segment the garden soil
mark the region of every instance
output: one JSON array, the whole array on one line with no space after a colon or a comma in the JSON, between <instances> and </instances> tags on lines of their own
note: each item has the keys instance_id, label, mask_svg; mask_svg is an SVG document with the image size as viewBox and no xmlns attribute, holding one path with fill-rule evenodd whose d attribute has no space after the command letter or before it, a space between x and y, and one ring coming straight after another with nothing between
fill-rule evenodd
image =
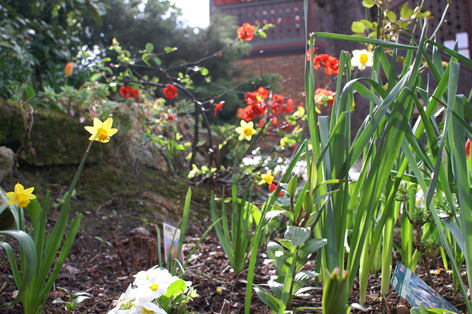
<instances>
[{"instance_id":1,"label":"garden soil","mask_svg":"<svg viewBox=\"0 0 472 314\"><path fill-rule=\"evenodd\" d=\"M84 301L76 308L75 313L105 313L114 307L113 301L117 299L134 280L133 274L158 264L156 250L157 242L156 225L162 226L162 222L177 224L183 208L183 203L189 183L151 169L115 160L86 166L77 188L77 193L72 202L71 218L75 218L79 213L83 215L79 232L64 266L47 300L43 313L66 313L63 306L51 302L56 299L68 300L68 294L57 288L62 287L72 292L84 291L91 294L93 298ZM244 271L236 278L213 230L202 242L188 264L183 279L190 280L200 296L188 304L189 310L199 313L243 313L246 293L245 282L247 275ZM46 190L51 190L51 200L55 200L57 209L51 209L48 218L48 227L52 228L59 213L61 195L65 193L75 171L75 166L23 168L2 186L9 192L18 181L27 187L36 186L35 193L40 201ZM209 225L209 191L212 187L197 186L193 188L191 216L186 236L185 258ZM408 304L392 289L386 297L386 302L382 304L380 292L380 273L370 276L365 307L368 313L408 313ZM431 259L434 283L438 292L464 313L467 313L461 295L454 297L452 293L452 277L439 262ZM11 301L16 289L5 252L0 249L0 303ZM270 264L263 263L267 256L261 253L254 280L256 284L265 284L274 273ZM304 300L294 299L293 307L305 306L321 307L322 285L312 292L312 297ZM250 313L270 313L269 309L254 294ZM0 313L23 313L22 308L19 304L9 308L0 308ZM357 278L349 303L357 303L359 299ZM420 264L416 273L427 283L427 276ZM306 270L313 270L315 265L314 255L306 266ZM362 313L356 309L353 313Z\"/></svg>"}]
</instances>

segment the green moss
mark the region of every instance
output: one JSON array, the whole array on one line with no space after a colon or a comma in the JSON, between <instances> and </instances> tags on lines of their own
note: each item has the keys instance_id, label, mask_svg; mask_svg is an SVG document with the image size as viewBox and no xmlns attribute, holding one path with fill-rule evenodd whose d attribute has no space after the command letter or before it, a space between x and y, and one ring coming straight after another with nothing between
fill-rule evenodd
<instances>
[{"instance_id":1,"label":"green moss","mask_svg":"<svg viewBox=\"0 0 472 314\"><path fill-rule=\"evenodd\" d=\"M34 165L50 165L73 164L79 164L86 149L89 143L88 138L90 134L84 129L84 125L91 125L91 122L87 123L80 123L79 119L59 112L42 109L34 112L34 123L31 132L30 138L26 140L24 148L21 152L20 156L26 163ZM108 151L106 155L111 156L112 145L111 142L104 145L93 145L88 158L88 162L95 162L104 157L104 150Z\"/></svg>"},{"instance_id":2,"label":"green moss","mask_svg":"<svg viewBox=\"0 0 472 314\"><path fill-rule=\"evenodd\" d=\"M26 119L25 113L19 105L9 104L5 101L0 99L0 145L20 141L22 140L27 130Z\"/></svg>"},{"instance_id":3,"label":"green moss","mask_svg":"<svg viewBox=\"0 0 472 314\"><path fill-rule=\"evenodd\" d=\"M181 218L186 194L189 187L188 183L174 178L160 171L142 166L134 166L125 161L116 160L112 163L102 161L94 164L85 165L76 188L77 196L71 200L71 218L87 211L94 212L102 205L113 199L119 199L121 205L135 212L133 216L145 223L159 223L152 213L156 212L177 221ZM51 190L51 202L60 197L67 192L77 169L77 165L58 165L60 166L34 167L30 166L22 168L14 179L13 177L4 188L11 191L15 183L20 180L26 187L34 186L36 195L41 204L47 190ZM192 188L192 200L191 219L201 219L209 217L209 209L210 190L201 186ZM99 212L106 217L114 209L113 205ZM87 232L90 227L84 223L80 230ZM155 197L154 203L150 202L146 195ZM169 206L163 206L164 201Z\"/></svg>"}]
</instances>

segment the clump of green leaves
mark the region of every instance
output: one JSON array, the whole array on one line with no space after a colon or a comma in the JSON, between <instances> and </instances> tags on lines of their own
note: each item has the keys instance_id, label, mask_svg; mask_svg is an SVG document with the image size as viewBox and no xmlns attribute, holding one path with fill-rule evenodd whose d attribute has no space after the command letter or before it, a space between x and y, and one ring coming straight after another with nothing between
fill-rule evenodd
<instances>
[{"instance_id":1,"label":"clump of green leaves","mask_svg":"<svg viewBox=\"0 0 472 314\"><path fill-rule=\"evenodd\" d=\"M421 19L425 18L429 19L433 18L430 11L423 11L421 7L412 8L408 2L404 3L401 9L399 18L389 7L391 1L381 0L364 0L363 3L364 7L369 8L375 7L378 12L378 16L377 21L373 21L366 19L353 22L351 29L355 34L354 36L373 38L389 41L396 41L400 31L404 31L411 30L411 24L417 22L417 19Z\"/></svg>"},{"instance_id":2,"label":"clump of green leaves","mask_svg":"<svg viewBox=\"0 0 472 314\"><path fill-rule=\"evenodd\" d=\"M65 301L61 299L57 299L52 301L53 304L64 304L66 310L68 314L72 313L80 303L87 299L91 298L92 296L91 294L84 292L79 292L73 293L66 289L67 288L58 287L58 289L60 289L68 293L69 295L69 301Z\"/></svg>"}]
</instances>

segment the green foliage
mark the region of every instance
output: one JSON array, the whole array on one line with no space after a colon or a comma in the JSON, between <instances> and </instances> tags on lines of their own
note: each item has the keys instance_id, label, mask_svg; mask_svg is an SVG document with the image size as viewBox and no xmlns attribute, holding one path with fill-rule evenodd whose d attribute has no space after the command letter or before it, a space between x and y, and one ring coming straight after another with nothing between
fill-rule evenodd
<instances>
[{"instance_id":1,"label":"green foliage","mask_svg":"<svg viewBox=\"0 0 472 314\"><path fill-rule=\"evenodd\" d=\"M21 261L22 275L19 274L14 256L8 243L2 241L0 244L6 249L10 264L13 270L15 282L20 293L11 303L2 304L5 308L21 301L26 314L32 314L42 311L48 295L53 286L55 280L61 269L70 250L78 230L81 220L81 215L71 222L71 227L66 237L65 233L70 211L70 198L75 186L88 153L86 153L79 168L63 205L52 234L46 237L47 212L49 208L49 192L45 195L43 206L36 200L32 200L26 208L32 223L33 238L26 239L24 211L15 204L9 206L5 205L0 208L0 212L8 208L15 218L18 231L2 231L1 234L13 236L20 240L22 246ZM64 245L50 275L51 269L63 239ZM8 199L5 195L0 195L7 203Z\"/></svg>"},{"instance_id":2,"label":"green foliage","mask_svg":"<svg viewBox=\"0 0 472 314\"><path fill-rule=\"evenodd\" d=\"M63 67L66 62L72 60L79 51L82 43L78 37L82 30L82 23L86 15L93 16L94 23L101 23L101 16L106 13L104 7L99 0L81 1L77 0L67 1L62 0L42 1L0 1L0 34L0 59L11 58L16 65L13 72L8 73L8 67L2 67L0 73L14 80L5 83L11 86L0 86L0 97L12 97L12 85L16 84L20 86L25 83L33 86L36 90L45 82L51 81L51 74L57 66L63 71Z\"/></svg>"},{"instance_id":3,"label":"green foliage","mask_svg":"<svg viewBox=\"0 0 472 314\"><path fill-rule=\"evenodd\" d=\"M247 259L253 247L253 240L252 233L254 224L258 225L260 222L260 213L258 209L252 202L252 184L248 184L241 199L238 199L237 192L237 184L235 174L233 174L232 188L231 193L232 210L231 221L231 228L230 230L225 206L225 198L220 199L222 205L221 212L222 216L220 219L216 208L216 199L212 190L211 201L211 216L215 226L215 230L220 243L227 256L234 271L234 276L237 276L246 266ZM220 225L219 220L222 220L222 225Z\"/></svg>"},{"instance_id":4,"label":"green foliage","mask_svg":"<svg viewBox=\"0 0 472 314\"><path fill-rule=\"evenodd\" d=\"M339 268L335 268L332 273L327 270L324 279L324 283L322 300L322 304L323 314L339 313L342 314L346 313L347 314L351 312L351 307L347 305L351 290L349 284L348 277L348 273L346 270L342 275Z\"/></svg>"},{"instance_id":5,"label":"green foliage","mask_svg":"<svg viewBox=\"0 0 472 314\"><path fill-rule=\"evenodd\" d=\"M79 292L73 293L66 289L61 287L57 288L60 289L68 293L69 295L69 301L64 301L60 299L53 300L51 304L64 304L66 311L67 309L67 314L69 314L73 312L78 305L82 302L87 299L89 299L93 296L88 293L84 292Z\"/></svg>"},{"instance_id":6,"label":"green foliage","mask_svg":"<svg viewBox=\"0 0 472 314\"><path fill-rule=\"evenodd\" d=\"M387 41L397 41L400 31L411 31L410 24L422 23L421 19L425 18L429 19L433 18L430 11L423 11L422 7L411 8L409 3L404 3L400 12L400 18L389 8L390 4L390 1L363 0L363 6L367 8L371 8L375 6L378 11L379 9L378 19L375 21L364 20L360 21L354 21L352 25L352 31L357 34L354 36L362 36L379 39Z\"/></svg>"},{"instance_id":7,"label":"green foliage","mask_svg":"<svg viewBox=\"0 0 472 314\"><path fill-rule=\"evenodd\" d=\"M325 309L327 313L344 313L348 310L346 304L356 276L360 269L361 303L365 300L365 283L378 257L379 243L384 243L383 252L392 251L393 228L404 201L396 197L402 180L417 183L425 194L422 208L427 209L427 213L414 209L415 204L404 206L401 210L413 212L415 219L426 223L421 227L423 235L430 234L432 238L439 238L441 246L447 254L469 312L471 312L471 304L460 275L459 253L463 255L467 268L472 267L472 244L468 236L472 227L470 188L470 170L466 162L465 139L470 137L472 129L465 120L472 120L472 107L465 95L457 95L460 62L465 66L472 67L472 61L426 37L428 23L417 20L421 33L419 42L412 38L409 46L392 43L388 37L373 36L384 40L336 34L314 33L310 40L310 51L315 38L319 37L353 41L373 45L374 55L372 77L352 79L349 53L341 52L336 93L331 117L316 117L314 107L314 88L316 81L312 59L306 69L306 98L312 152L306 151L307 156L313 153L313 164L308 181L314 198L328 195L328 201L314 205L313 212L319 214L320 223L314 225L314 237L326 238L328 242L317 254L317 268L336 272L332 279L324 278L326 294L333 293L324 299L337 302L338 310ZM370 112L351 144L350 126L352 97L354 92L370 101ZM382 254L382 278L390 278L391 256ZM349 171L360 158L363 162L357 181L350 181ZM420 74L426 64L431 71L434 84L424 82ZM398 50L407 50L402 69L397 69L396 57ZM440 48L452 56L445 70L439 53ZM254 270L255 260L251 259L249 268L248 291L253 287L250 277ZM271 213L263 208L274 201L272 196L263 206L262 221ZM410 125L414 109L418 109L420 116L415 125ZM290 166L280 182L285 183L292 170ZM250 309L250 293L246 300L246 314ZM292 155L292 160L299 160L300 149ZM387 81L375 74L382 71L386 73ZM320 184L338 177L338 183ZM444 112L441 121L436 123L439 112ZM432 57L426 48L433 46ZM386 51L393 55L392 60L388 59ZM423 14L415 8L413 15ZM444 111L438 108L439 103L445 107ZM379 5L388 1L374 1ZM472 273L467 271L470 283ZM373 3L365 0L367 7ZM393 14L384 17L394 19ZM343 86L344 74L347 84ZM320 186L315 191L311 186ZM429 216L434 220L434 224L429 221ZM275 300L267 298L273 305ZM405 6L406 14L411 14Z\"/></svg>"},{"instance_id":8,"label":"green foliage","mask_svg":"<svg viewBox=\"0 0 472 314\"><path fill-rule=\"evenodd\" d=\"M411 308L410 313L413 314L442 314L455 313L447 310L436 308L427 308L422 304L421 303L421 307L415 307Z\"/></svg>"}]
</instances>

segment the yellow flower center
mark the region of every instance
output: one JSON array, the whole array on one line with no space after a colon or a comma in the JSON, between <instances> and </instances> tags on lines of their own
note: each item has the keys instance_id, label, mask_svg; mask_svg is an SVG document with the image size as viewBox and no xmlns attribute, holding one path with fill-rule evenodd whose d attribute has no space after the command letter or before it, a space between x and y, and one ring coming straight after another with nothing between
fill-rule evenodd
<instances>
[{"instance_id":1,"label":"yellow flower center","mask_svg":"<svg viewBox=\"0 0 472 314\"><path fill-rule=\"evenodd\" d=\"M243 133L244 131L244 136L249 137L253 135L254 130L251 128L246 127L245 129L244 127Z\"/></svg>"},{"instance_id":2,"label":"yellow flower center","mask_svg":"<svg viewBox=\"0 0 472 314\"><path fill-rule=\"evenodd\" d=\"M25 208L30 202L31 201L27 198L26 194L22 193L20 194L18 194L17 197L18 206L21 208Z\"/></svg>"},{"instance_id":3,"label":"yellow flower center","mask_svg":"<svg viewBox=\"0 0 472 314\"><path fill-rule=\"evenodd\" d=\"M143 308L143 314L154 314L155 312L151 310L147 310L146 308Z\"/></svg>"},{"instance_id":4,"label":"yellow flower center","mask_svg":"<svg viewBox=\"0 0 472 314\"><path fill-rule=\"evenodd\" d=\"M101 128L97 130L97 135L96 135L99 142L105 142L110 140L107 130L103 128Z\"/></svg>"},{"instance_id":5,"label":"yellow flower center","mask_svg":"<svg viewBox=\"0 0 472 314\"><path fill-rule=\"evenodd\" d=\"M156 290L157 290L159 285L156 284L156 283L152 283L154 284L149 287L154 293Z\"/></svg>"},{"instance_id":6,"label":"yellow flower center","mask_svg":"<svg viewBox=\"0 0 472 314\"><path fill-rule=\"evenodd\" d=\"M367 54L361 54L360 57L360 61L362 64L366 64L368 60L368 58Z\"/></svg>"}]
</instances>

